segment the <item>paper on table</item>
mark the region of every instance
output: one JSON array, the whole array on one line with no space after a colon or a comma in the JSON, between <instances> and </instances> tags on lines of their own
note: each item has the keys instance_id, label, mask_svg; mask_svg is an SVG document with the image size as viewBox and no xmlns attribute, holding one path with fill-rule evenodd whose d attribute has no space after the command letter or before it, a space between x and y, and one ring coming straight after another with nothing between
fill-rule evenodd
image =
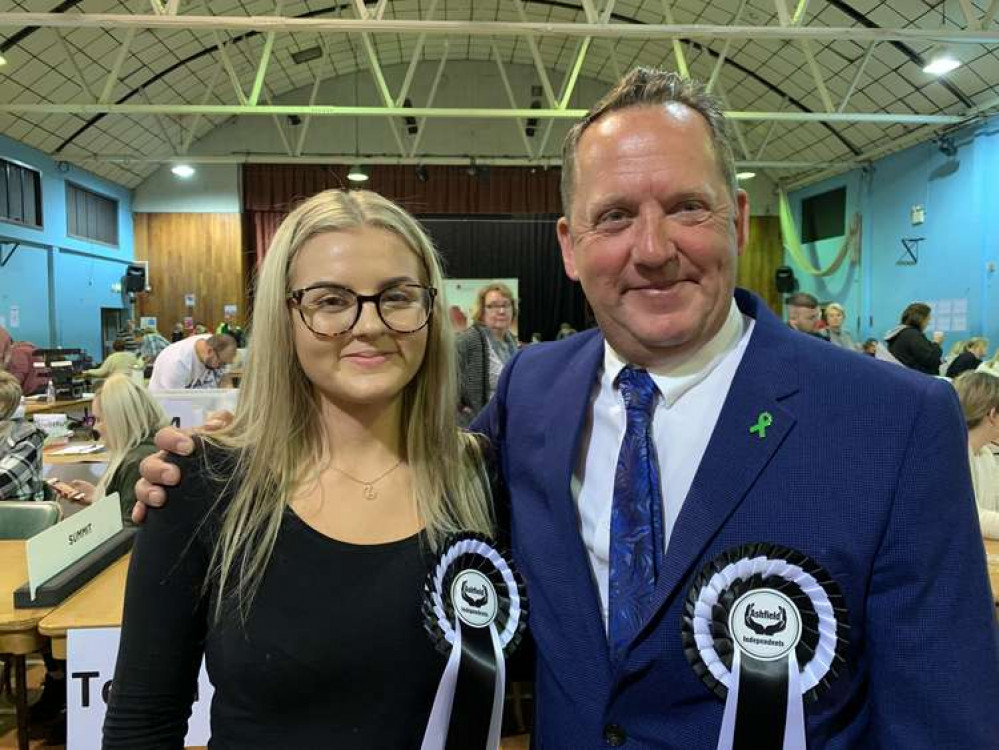
<instances>
[{"instance_id":1,"label":"paper on table","mask_svg":"<svg viewBox=\"0 0 999 750\"><path fill-rule=\"evenodd\" d=\"M93 443L94 444L76 445L72 445L57 451L53 451L50 455L79 455L90 454L104 451L105 447L101 444Z\"/></svg>"}]
</instances>

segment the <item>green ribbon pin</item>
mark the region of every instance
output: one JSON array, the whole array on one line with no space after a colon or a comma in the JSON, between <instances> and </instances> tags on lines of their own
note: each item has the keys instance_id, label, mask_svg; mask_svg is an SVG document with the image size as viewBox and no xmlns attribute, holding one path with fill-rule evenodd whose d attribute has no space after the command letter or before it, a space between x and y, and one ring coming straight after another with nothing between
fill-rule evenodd
<instances>
[{"instance_id":1,"label":"green ribbon pin","mask_svg":"<svg viewBox=\"0 0 999 750\"><path fill-rule=\"evenodd\" d=\"M773 416L768 412L765 411L760 413L755 424L748 429L750 433L756 433L761 440L766 437L766 429L773 424Z\"/></svg>"}]
</instances>

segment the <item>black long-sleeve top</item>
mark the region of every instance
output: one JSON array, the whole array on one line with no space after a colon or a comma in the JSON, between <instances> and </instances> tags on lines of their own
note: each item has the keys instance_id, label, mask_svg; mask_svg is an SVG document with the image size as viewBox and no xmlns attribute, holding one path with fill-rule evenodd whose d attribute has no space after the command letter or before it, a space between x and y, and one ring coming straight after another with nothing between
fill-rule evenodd
<instances>
[{"instance_id":1,"label":"black long-sleeve top","mask_svg":"<svg viewBox=\"0 0 999 750\"><path fill-rule=\"evenodd\" d=\"M422 628L422 589L431 556L420 535L376 546L337 542L315 531L289 510L285 515L272 556L244 625L236 608L226 605L221 621L214 622L213 607L219 593L215 585L201 593L224 505L223 480L210 476L201 458L179 459L183 482L169 492L166 507L151 511L137 538L129 570L120 650L104 728L104 749L181 749L203 654L215 692L211 710L211 749L216 750L263 748L393 750L419 747L444 663ZM219 451L209 449L211 460L217 467Z\"/></svg>"},{"instance_id":2,"label":"black long-sleeve top","mask_svg":"<svg viewBox=\"0 0 999 750\"><path fill-rule=\"evenodd\" d=\"M940 345L927 339L920 329L913 326L906 326L890 339L888 348L891 354L905 366L932 375L938 375L942 352Z\"/></svg>"}]
</instances>

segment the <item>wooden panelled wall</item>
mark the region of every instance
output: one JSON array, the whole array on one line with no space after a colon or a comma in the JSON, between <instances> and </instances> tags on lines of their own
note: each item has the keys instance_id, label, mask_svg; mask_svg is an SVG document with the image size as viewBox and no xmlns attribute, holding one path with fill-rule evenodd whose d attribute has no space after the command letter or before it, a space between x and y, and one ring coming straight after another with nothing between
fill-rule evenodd
<instances>
[{"instance_id":1,"label":"wooden panelled wall","mask_svg":"<svg viewBox=\"0 0 999 750\"><path fill-rule=\"evenodd\" d=\"M245 322L247 300L242 245L241 215L236 213L135 213L134 218L136 259L148 261L151 291L138 295L140 315L157 317L160 333L169 338L173 325L188 315L213 329L222 320L225 305L237 304L239 321ZM186 294L195 294L195 304L192 309L185 306Z\"/></svg>"},{"instance_id":2,"label":"wooden panelled wall","mask_svg":"<svg viewBox=\"0 0 999 750\"><path fill-rule=\"evenodd\" d=\"M781 300L774 281L775 270L783 263L783 253L779 223L779 218L775 216L753 216L750 220L750 229L748 243L739 261L737 280L737 285L750 290L761 296L770 308L778 315L782 315L782 307Z\"/></svg>"}]
</instances>

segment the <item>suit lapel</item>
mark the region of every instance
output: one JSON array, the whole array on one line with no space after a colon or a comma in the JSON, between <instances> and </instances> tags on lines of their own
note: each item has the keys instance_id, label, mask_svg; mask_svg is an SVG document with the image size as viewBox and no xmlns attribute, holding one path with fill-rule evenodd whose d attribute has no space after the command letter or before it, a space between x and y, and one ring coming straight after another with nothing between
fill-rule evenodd
<instances>
[{"instance_id":1,"label":"suit lapel","mask_svg":"<svg viewBox=\"0 0 999 750\"><path fill-rule=\"evenodd\" d=\"M740 309L757 320L746 351L736 373L706 450L671 535L654 601L653 617L676 592L678 586L746 495L759 475L778 451L795 424L795 416L783 400L797 390L797 372L793 353L794 341L781 322L756 298L737 292ZM759 432L749 432L765 412L772 418L763 438Z\"/></svg>"},{"instance_id":2,"label":"suit lapel","mask_svg":"<svg viewBox=\"0 0 999 750\"><path fill-rule=\"evenodd\" d=\"M598 595L586 550L579 531L579 514L571 489L572 476L580 452L582 435L590 411L592 390L596 384L604 353L604 338L595 334L567 363L560 377L550 385L547 393L551 400L546 420L537 426L544 434L544 455L549 467L546 471L546 495L554 526L560 533L552 537L551 562L562 574L548 576L548 581L561 580L560 587L546 586L546 595L554 595L556 610L572 614L572 621L589 645L589 653L599 656L606 675L610 676L610 662Z\"/></svg>"}]
</instances>

